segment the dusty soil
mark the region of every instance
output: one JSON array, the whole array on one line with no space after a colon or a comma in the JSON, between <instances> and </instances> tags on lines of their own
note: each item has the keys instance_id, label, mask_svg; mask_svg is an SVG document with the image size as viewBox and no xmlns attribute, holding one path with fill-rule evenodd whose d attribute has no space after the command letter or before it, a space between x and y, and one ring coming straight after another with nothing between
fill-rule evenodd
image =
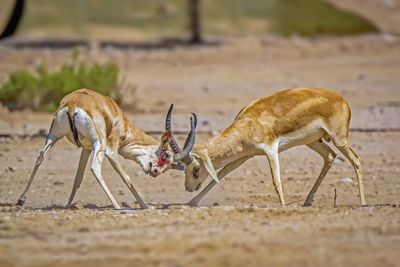
<instances>
[{"instance_id":1,"label":"dusty soil","mask_svg":"<svg viewBox=\"0 0 400 267\"><path fill-rule=\"evenodd\" d=\"M42 138L20 138L25 134L34 134L49 127L51 115L26 111L9 113L3 110L0 119L0 134L11 135L0 140L0 266L190 266L399 266L400 230L400 145L400 40L396 37L374 35L348 38L292 39L288 40L272 37L227 40L222 46L167 49L147 51L133 49L123 50L113 49L81 51L85 60L116 61L123 69L126 80L137 88L136 93L123 99L129 116L136 125L147 131L161 131L165 112L171 102L175 102L174 129L182 130L188 129L188 111L195 111L200 118L199 131L220 130L227 126L242 106L257 98L287 87L300 86L327 87L342 93L353 108L351 143L362 159L368 207L358 207L358 190L354 172L348 161L339 156L316 195L313 207L301 207L322 166L322 159L306 147L298 147L281 154L281 164L284 194L289 207L281 208L272 184L266 159L262 157L253 159L227 177L206 196L198 209L180 205L164 206L173 203L185 203L195 195L184 191L183 173L172 171L155 178L148 177L132 162L124 161L124 166L144 200L152 205L150 210L140 210L129 192L107 162L103 169L104 177L114 195L127 208L122 211L111 210L109 202L89 170L78 193L74 210L64 208L70 192L79 157L79 150L65 140L59 142L49 154L38 173L23 209L14 205L24 187L43 142ZM35 67L40 61L56 67L69 58L70 50L28 49L17 50L1 47L0 76L20 67ZM200 134L197 142L209 138L209 134ZM337 193L337 207L333 207L335 188ZM128 113L133 104L138 112Z\"/></svg>"}]
</instances>

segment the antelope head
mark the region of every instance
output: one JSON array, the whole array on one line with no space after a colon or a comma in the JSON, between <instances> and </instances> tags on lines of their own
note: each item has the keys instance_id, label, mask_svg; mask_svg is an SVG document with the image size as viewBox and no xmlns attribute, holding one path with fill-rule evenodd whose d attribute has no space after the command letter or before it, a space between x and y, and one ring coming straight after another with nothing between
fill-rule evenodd
<instances>
[{"instance_id":1,"label":"antelope head","mask_svg":"<svg viewBox=\"0 0 400 267\"><path fill-rule=\"evenodd\" d=\"M157 173L152 173L154 169L150 169L150 175L155 176L166 171L170 169L174 169L183 171L185 168L185 162L188 162L189 157L188 157L194 146L195 142L195 133L197 122L197 117L193 112L190 121L191 129L186 139L183 149L180 148L180 147L174 138L171 127L171 117L173 106L171 105L168 111L166 118L165 127L165 131L161 137L161 141L159 147L155 153L157 158L156 163L158 167ZM170 145L172 152L168 149Z\"/></svg>"},{"instance_id":2,"label":"antelope head","mask_svg":"<svg viewBox=\"0 0 400 267\"><path fill-rule=\"evenodd\" d=\"M182 150L173 135L171 127L171 118L173 105L171 105L166 117L165 127L165 131L161 138L160 148L156 152L159 161L158 165L160 166L160 162L166 162L162 172L172 169L180 170L185 172L185 189L190 192L196 191L200 189L202 184L210 174L214 180L218 182L217 174L212 165L211 160L206 151L201 151L198 153L192 153L195 144L197 120L196 116L193 112L190 121L191 129ZM167 153L168 144L171 148L173 153L172 157Z\"/></svg>"}]
</instances>

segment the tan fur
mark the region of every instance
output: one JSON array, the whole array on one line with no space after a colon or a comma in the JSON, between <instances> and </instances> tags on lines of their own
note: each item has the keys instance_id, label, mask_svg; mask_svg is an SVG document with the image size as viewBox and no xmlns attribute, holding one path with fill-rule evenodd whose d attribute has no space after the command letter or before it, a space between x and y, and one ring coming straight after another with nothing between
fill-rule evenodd
<instances>
[{"instance_id":1,"label":"tan fur","mask_svg":"<svg viewBox=\"0 0 400 267\"><path fill-rule=\"evenodd\" d=\"M91 162L91 170L94 175L115 208L120 209L119 205L108 188L102 176L102 164L105 157L110 161L111 165L121 178L142 208L147 208L147 206L141 198L128 175L123 169L118 156L119 155L136 162L141 166L144 172L156 176L162 172L162 166L158 166L158 158L155 154L159 144L156 140L137 128L131 123L127 119L115 101L108 96L104 96L98 93L88 89L80 89L64 97L60 103L60 107L55 114L44 147L40 153L25 189L18 200L18 204L23 205L26 199L26 195L32 183L36 173L46 154L55 144L59 140L65 136L72 142L82 147L78 168L69 200L67 206L71 205L77 191L81 184L85 170L90 154L93 155Z\"/></svg>"},{"instance_id":2,"label":"tan fur","mask_svg":"<svg viewBox=\"0 0 400 267\"><path fill-rule=\"evenodd\" d=\"M270 165L275 188L279 196L281 204L285 206L280 179L278 153L294 146L306 145L317 152L324 158L325 164L318 181L309 195L305 205L310 205L314 194L336 155L322 140L333 141L334 145L351 161L356 171L359 182L360 200L361 204L365 204L362 182L361 168L358 157L348 145L348 135L351 111L347 102L338 94L330 90L311 88L294 88L285 90L255 101L241 110L231 125L216 136L201 144L195 146L192 153L193 163L187 166L185 171L186 175L185 186L188 191L198 190L201 184L208 177L210 166L200 167L206 163L208 157L211 161L212 167L216 170L223 168L218 175L199 195L192 200L190 204L196 204L212 187L218 180L250 158L256 155L267 155ZM200 179L193 178L196 169L201 168L198 172Z\"/></svg>"},{"instance_id":3,"label":"tan fur","mask_svg":"<svg viewBox=\"0 0 400 267\"><path fill-rule=\"evenodd\" d=\"M84 110L94 121L104 121L106 128L105 134L107 145L111 148L118 150L121 147L130 144L136 144L145 146L150 145L157 145L158 143L154 138L148 135L133 125L126 117L116 102L111 98L107 96L104 96L94 91L87 89L79 89L68 95L63 98L60 103L59 110L67 106L71 117L74 109L77 107ZM98 132L99 136L104 135Z\"/></svg>"},{"instance_id":4,"label":"tan fur","mask_svg":"<svg viewBox=\"0 0 400 267\"><path fill-rule=\"evenodd\" d=\"M344 142L348 135L351 112L347 103L341 96L334 92L325 89L305 88L295 88L282 91L268 97L260 99L243 108L237 116L232 124L218 135L212 138L200 145L196 145L193 152L200 153L202 149L207 149L209 155L212 160L222 159L247 150L251 150L254 145L263 142L271 144L278 138L283 135L290 133L305 126L311 122L317 120L322 120L326 125L329 130L329 135L333 134L336 138L336 142Z\"/></svg>"}]
</instances>

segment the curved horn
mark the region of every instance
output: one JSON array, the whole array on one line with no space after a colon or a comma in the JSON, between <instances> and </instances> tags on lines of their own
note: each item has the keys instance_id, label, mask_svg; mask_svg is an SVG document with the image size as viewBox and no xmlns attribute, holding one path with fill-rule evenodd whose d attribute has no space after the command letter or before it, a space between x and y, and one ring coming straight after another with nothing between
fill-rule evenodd
<instances>
[{"instance_id":1,"label":"curved horn","mask_svg":"<svg viewBox=\"0 0 400 267\"><path fill-rule=\"evenodd\" d=\"M191 160L191 159L189 155L193 148L195 143L196 132L197 120L197 116L193 113L191 114L194 115L190 118L191 126L191 130L185 142L185 146L183 150L183 151L180 152L175 154L173 158L174 162L176 162L184 160L186 164L190 164Z\"/></svg>"},{"instance_id":2,"label":"curved horn","mask_svg":"<svg viewBox=\"0 0 400 267\"><path fill-rule=\"evenodd\" d=\"M165 125L165 129L166 131L170 131L172 134L171 123L171 116L173 108L174 105L172 103L168 111L166 118ZM172 135L171 139L170 140L170 145L174 153L175 154L179 153L182 151L180 147Z\"/></svg>"},{"instance_id":3,"label":"curved horn","mask_svg":"<svg viewBox=\"0 0 400 267\"><path fill-rule=\"evenodd\" d=\"M193 113L191 113L193 117L194 123L194 128L192 125L192 117L190 118L191 124L191 130L185 141L183 149L185 149L187 146L190 140L190 138L189 138L192 131L193 131L193 127L195 130L197 126L197 116Z\"/></svg>"}]
</instances>

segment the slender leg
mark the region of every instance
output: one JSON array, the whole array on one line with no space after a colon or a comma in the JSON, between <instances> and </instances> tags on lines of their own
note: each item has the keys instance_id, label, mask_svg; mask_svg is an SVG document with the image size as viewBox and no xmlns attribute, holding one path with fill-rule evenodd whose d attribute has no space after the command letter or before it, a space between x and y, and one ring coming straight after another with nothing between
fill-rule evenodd
<instances>
[{"instance_id":1,"label":"slender leg","mask_svg":"<svg viewBox=\"0 0 400 267\"><path fill-rule=\"evenodd\" d=\"M274 186L277 193L279 197L280 202L283 208L284 206L285 208L285 202L284 200L282 187L280 175L280 169L278 151L278 146L279 145L275 144L271 146L264 150L266 154L268 159L272 177Z\"/></svg>"},{"instance_id":2,"label":"slender leg","mask_svg":"<svg viewBox=\"0 0 400 267\"><path fill-rule=\"evenodd\" d=\"M114 169L120 176L129 189L132 193L142 209L147 209L148 207L144 202L140 196L135 189L128 174L124 171L115 153L111 152L112 153L107 153L106 155Z\"/></svg>"},{"instance_id":3,"label":"slender leg","mask_svg":"<svg viewBox=\"0 0 400 267\"><path fill-rule=\"evenodd\" d=\"M59 139L54 137L50 136L49 136L46 141L44 148L41 151L38 157L33 170L31 174L30 178L23 193L21 195L18 200L17 205L24 205L24 204L26 200L26 195L32 183L36 173L44 158L46 154L54 145L57 141Z\"/></svg>"},{"instance_id":4,"label":"slender leg","mask_svg":"<svg viewBox=\"0 0 400 267\"><path fill-rule=\"evenodd\" d=\"M226 165L222 170L218 172L217 177L218 175L219 180L223 179L226 175L232 171L237 168L250 158L251 157L244 157L237 160ZM197 206L200 200L217 184L213 179L202 191L191 200L190 200L187 204L191 206Z\"/></svg>"},{"instance_id":5,"label":"slender leg","mask_svg":"<svg viewBox=\"0 0 400 267\"><path fill-rule=\"evenodd\" d=\"M70 196L69 199L67 206L70 206L73 200L77 190L80 186L82 182L84 174L85 169L88 161L89 155L90 157L91 150L87 150L83 148L81 154L77 172L75 178L72 191Z\"/></svg>"},{"instance_id":6,"label":"slender leg","mask_svg":"<svg viewBox=\"0 0 400 267\"><path fill-rule=\"evenodd\" d=\"M304 201L304 206L311 206L314 196L323 180L327 173L331 167L336 157L336 153L325 143L321 140L317 141L307 145L310 148L319 154L324 160L324 164L320 173L316 181L308 195L305 202Z\"/></svg>"},{"instance_id":7,"label":"slender leg","mask_svg":"<svg viewBox=\"0 0 400 267\"><path fill-rule=\"evenodd\" d=\"M361 167L360 160L359 156L352 150L352 148L347 144L343 146L337 146L337 147L343 154L352 164L357 176L358 184L360 199L360 204L362 205L366 205L365 197L364 192L363 185L362 172Z\"/></svg>"},{"instance_id":8,"label":"slender leg","mask_svg":"<svg viewBox=\"0 0 400 267\"><path fill-rule=\"evenodd\" d=\"M93 159L91 167L91 170L101 186L105 192L112 203L115 209L120 209L120 207L108 188L102 176L101 170L102 164L104 157L105 152L104 154L105 149L101 149L98 139L93 144Z\"/></svg>"}]
</instances>

